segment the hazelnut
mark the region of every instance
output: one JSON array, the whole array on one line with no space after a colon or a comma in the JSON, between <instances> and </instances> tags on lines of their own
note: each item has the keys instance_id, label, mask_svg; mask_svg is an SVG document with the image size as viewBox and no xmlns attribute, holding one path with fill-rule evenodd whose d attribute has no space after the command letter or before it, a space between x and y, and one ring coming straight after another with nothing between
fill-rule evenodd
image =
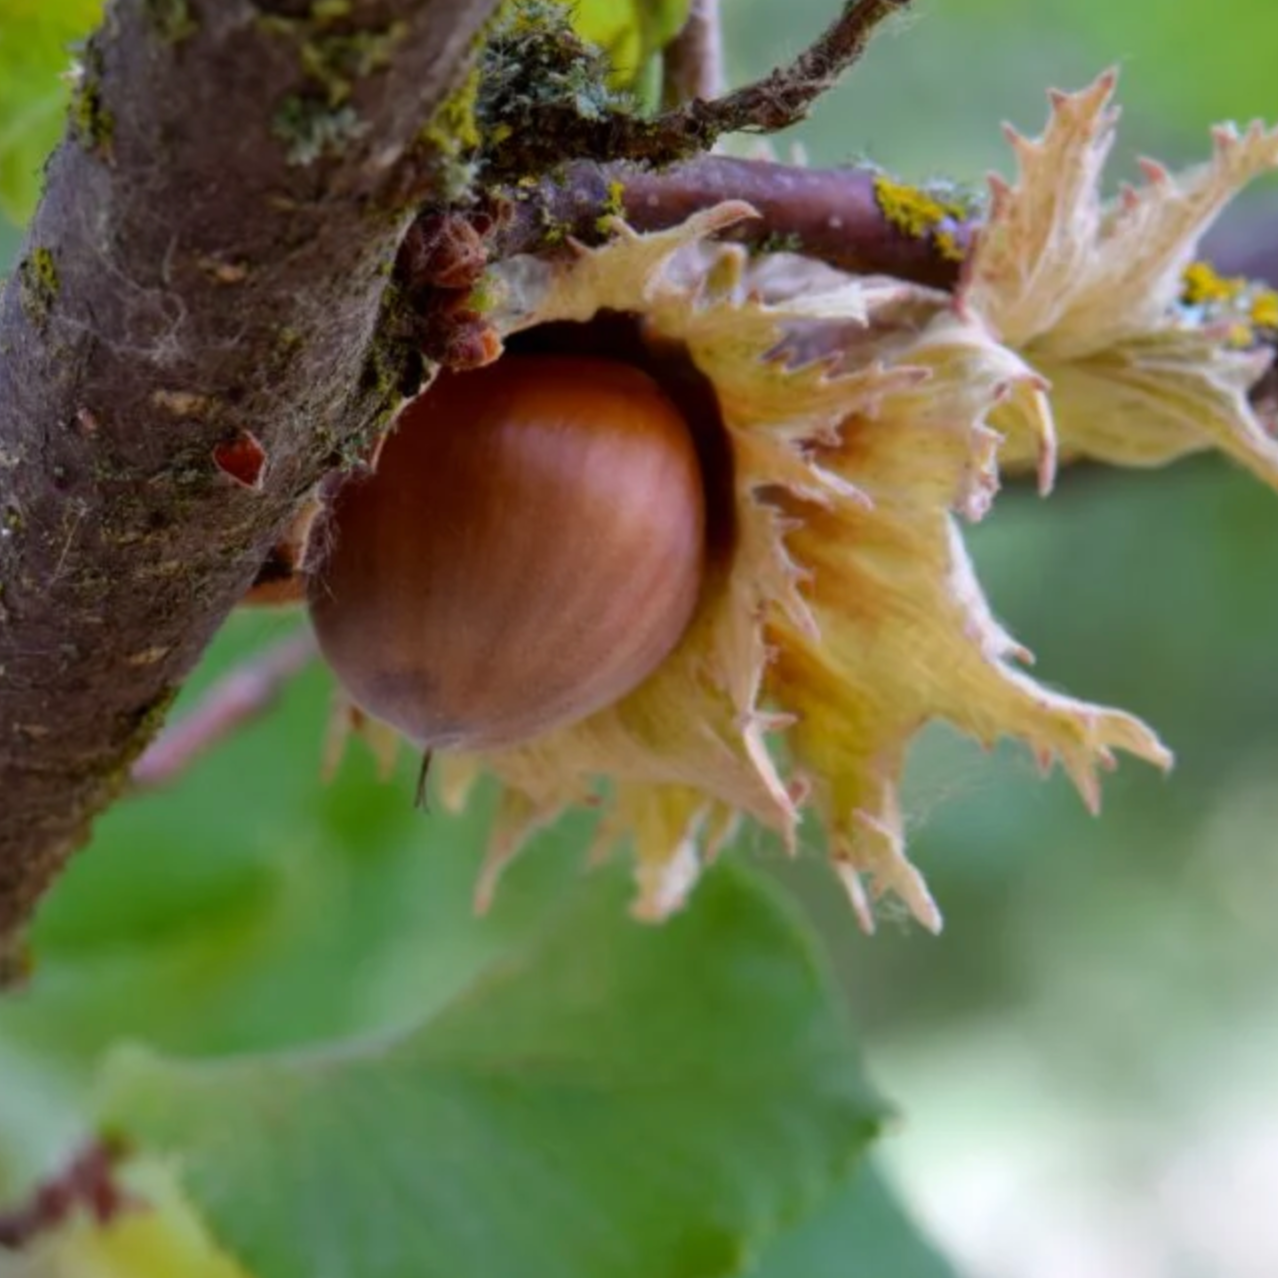
<instances>
[{"instance_id":1,"label":"hazelnut","mask_svg":"<svg viewBox=\"0 0 1278 1278\"><path fill-rule=\"evenodd\" d=\"M380 453L375 472L343 485L326 517L326 552L308 587L309 607L321 650L354 702L425 749L486 749L512 746L589 715L624 696L644 680L676 646L696 607L705 559L705 498L697 455L686 422L652 377L629 364L602 358L509 355L478 371L444 374L404 410Z\"/></svg>"}]
</instances>

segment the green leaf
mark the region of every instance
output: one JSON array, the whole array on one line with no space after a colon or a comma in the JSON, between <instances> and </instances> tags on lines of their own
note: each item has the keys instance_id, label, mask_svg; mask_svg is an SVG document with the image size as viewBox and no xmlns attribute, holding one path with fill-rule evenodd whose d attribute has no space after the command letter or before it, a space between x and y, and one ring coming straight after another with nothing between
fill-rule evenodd
<instances>
[{"instance_id":1,"label":"green leaf","mask_svg":"<svg viewBox=\"0 0 1278 1278\"><path fill-rule=\"evenodd\" d=\"M329 1040L419 1018L536 924L576 876L585 837L581 818L560 823L519 863L488 917L475 919L471 902L489 822L482 794L463 816L413 810L413 760L389 783L379 777L367 751L355 745L332 783L324 784L319 773L333 683L318 664L289 686L281 705L208 753L174 787L121 802L97 824L92 846L76 858L41 911L34 929L35 977L21 999L0 999L0 1041L35 1049L82 1076L120 1039L140 1039L168 1053L207 1056L276 1049ZM281 621L257 613L234 617L174 712L177 718L221 675L281 636ZM0 1145L7 1138L0 1112Z\"/></svg>"},{"instance_id":2,"label":"green leaf","mask_svg":"<svg viewBox=\"0 0 1278 1278\"><path fill-rule=\"evenodd\" d=\"M146 1152L178 1155L187 1190L222 1244L259 1278L338 1273L370 1278L524 1278L533 1273L565 1278L689 1278L738 1272L772 1231L810 1210L843 1177L877 1129L884 1108L864 1082L830 982L785 909L753 880L725 866L708 875L691 910L662 929L644 929L625 918L628 878L620 867L592 873L532 938L495 962L426 1021L406 1034L318 1053L199 1063L167 1060L139 1047L118 1052L105 1070L101 1119Z\"/></svg>"},{"instance_id":3,"label":"green leaf","mask_svg":"<svg viewBox=\"0 0 1278 1278\"><path fill-rule=\"evenodd\" d=\"M368 751L355 744L332 783L319 776L333 683L318 664L288 686L280 704L208 752L172 787L126 799L97 822L92 845L76 857L47 899L33 928L34 976L18 997L0 997L0 1200L13 1196L61 1157L87 1123L85 1091L104 1054L122 1041L138 1040L168 1054L214 1057L328 1042L418 1021L534 929L578 879L591 817L581 814L556 823L512 869L494 907L479 919L471 899L488 831L491 786L462 815L414 810L415 763L408 755L390 783L380 777ZM292 622L260 610L233 616L178 702L179 718L222 676L285 635ZM40 1081L59 1083L48 1104ZM37 1113L57 1121L28 1121Z\"/></svg>"},{"instance_id":4,"label":"green leaf","mask_svg":"<svg viewBox=\"0 0 1278 1278\"><path fill-rule=\"evenodd\" d=\"M573 24L580 34L607 51L616 70L616 81L623 86L632 85L652 55L656 53L676 35L686 20L689 4L688 0L579 0L574 7Z\"/></svg>"},{"instance_id":5,"label":"green leaf","mask_svg":"<svg viewBox=\"0 0 1278 1278\"><path fill-rule=\"evenodd\" d=\"M861 1165L815 1214L777 1238L765 1249L761 1262L749 1271L749 1278L957 1278L956 1270L925 1240L873 1166Z\"/></svg>"},{"instance_id":6,"label":"green leaf","mask_svg":"<svg viewBox=\"0 0 1278 1278\"><path fill-rule=\"evenodd\" d=\"M66 74L72 66L71 43L87 34L100 19L103 0L0 0L0 210L11 220L21 224L28 217L38 197L41 183L41 165L62 132L69 85Z\"/></svg>"}]
</instances>

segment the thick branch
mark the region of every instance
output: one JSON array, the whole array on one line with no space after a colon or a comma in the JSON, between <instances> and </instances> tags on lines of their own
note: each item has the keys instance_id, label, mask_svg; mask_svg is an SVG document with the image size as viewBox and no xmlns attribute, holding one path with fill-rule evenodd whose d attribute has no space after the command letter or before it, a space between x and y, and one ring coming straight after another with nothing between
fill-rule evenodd
<instances>
[{"instance_id":1,"label":"thick branch","mask_svg":"<svg viewBox=\"0 0 1278 1278\"><path fill-rule=\"evenodd\" d=\"M150 737L174 689L247 584L296 505L329 464L384 420L414 373L408 344L371 346L388 271L411 203L438 194L446 163L423 126L458 83L476 34L497 0L352 0L335 18L309 16L321 6L229 0L187 0L180 24L147 0L114 0L104 30L88 45L69 136L50 161L45 197L0 304L0 974L17 970L17 931L93 817L127 779L130 762ZM252 485L224 472L215 458L246 437L262 445L265 466Z\"/></svg>"},{"instance_id":2,"label":"thick branch","mask_svg":"<svg viewBox=\"0 0 1278 1278\"><path fill-rule=\"evenodd\" d=\"M960 281L962 260L980 226L978 218L957 219L938 201L931 226L899 225L882 195L902 189L873 170L853 168L819 169L719 156L703 156L657 172L629 164L580 161L564 167L554 180L504 187L491 192L498 216L485 209L479 213L491 259L546 251L569 237L596 244L612 233L607 213L618 213L636 230L650 232L677 226L693 214L729 199L743 199L755 207L761 217L734 226L724 236L760 249L789 249L853 274L881 274L952 291ZM1249 236L1238 222L1212 236L1207 243L1208 257L1226 274L1238 274L1278 285L1278 257L1271 222L1265 221ZM1249 392L1254 407L1270 419L1278 412L1278 358ZM1257 338L1273 348L1276 335L1263 329Z\"/></svg>"},{"instance_id":3,"label":"thick branch","mask_svg":"<svg viewBox=\"0 0 1278 1278\"><path fill-rule=\"evenodd\" d=\"M488 241L493 259L545 249L569 235L592 244L605 236L599 215L610 210L621 214L635 230L654 231L678 225L693 213L728 199L744 199L758 210L761 218L734 227L729 237L759 247L785 247L854 273L883 273L941 288L954 287L960 272L953 250L966 248L972 224L948 220L938 222L932 234L910 234L896 226L880 205L875 172L857 168L813 169L719 156L703 156L658 172L623 164L573 163L551 179L529 186L510 186L497 193L503 208Z\"/></svg>"}]
</instances>

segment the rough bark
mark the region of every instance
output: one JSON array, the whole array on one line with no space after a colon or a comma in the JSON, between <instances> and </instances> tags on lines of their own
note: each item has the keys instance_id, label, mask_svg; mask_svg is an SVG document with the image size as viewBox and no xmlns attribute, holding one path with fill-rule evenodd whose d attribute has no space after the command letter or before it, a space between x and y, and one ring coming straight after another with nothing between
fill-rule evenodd
<instances>
[{"instance_id":1,"label":"rough bark","mask_svg":"<svg viewBox=\"0 0 1278 1278\"><path fill-rule=\"evenodd\" d=\"M460 83L476 34L497 0L355 0L346 7L238 0L116 0L86 51L67 138L49 162L45 195L0 301L0 983L19 969L19 931L37 899L125 779L177 686L246 586L300 499L333 461L383 420L412 371L409 347L373 340L397 243L416 203L439 194L447 173L447 132L423 127Z\"/></svg>"}]
</instances>

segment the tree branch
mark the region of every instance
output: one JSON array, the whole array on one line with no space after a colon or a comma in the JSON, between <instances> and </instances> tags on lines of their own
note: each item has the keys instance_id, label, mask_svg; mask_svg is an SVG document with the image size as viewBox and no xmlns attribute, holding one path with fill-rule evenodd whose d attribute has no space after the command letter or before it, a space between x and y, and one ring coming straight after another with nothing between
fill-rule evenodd
<instances>
[{"instance_id":1,"label":"tree branch","mask_svg":"<svg viewBox=\"0 0 1278 1278\"><path fill-rule=\"evenodd\" d=\"M798 58L759 80L711 100L697 97L649 119L602 101L583 112L574 96L555 89L594 68L572 36L550 31L531 37L518 31L505 49L503 40L494 41L498 73L489 77L496 91L480 102L491 132L504 139L486 150L485 163L489 179L517 181L531 174L548 171L572 156L606 162L628 160L655 166L674 164L708 150L723 135L735 132L771 133L799 123L811 107L862 56L873 34L889 18L906 10L912 0L845 0L839 16Z\"/></svg>"},{"instance_id":2,"label":"tree branch","mask_svg":"<svg viewBox=\"0 0 1278 1278\"><path fill-rule=\"evenodd\" d=\"M775 70L765 78L707 102L694 100L660 118L657 122L671 132L709 138L740 131L772 133L793 125L804 118L812 105L863 55L873 34L886 19L904 11L912 0L845 0L841 13L809 48L790 64Z\"/></svg>"},{"instance_id":3,"label":"tree branch","mask_svg":"<svg viewBox=\"0 0 1278 1278\"><path fill-rule=\"evenodd\" d=\"M374 340L388 271L412 204L440 195L448 179L448 133L424 129L463 75L477 33L497 0L354 0L326 18L320 6L223 0L187 0L180 24L147 0L116 0L86 51L68 136L49 162L45 195L0 303L0 982L21 970L18 931L63 862L120 787L183 676L244 589L300 500L329 466L379 427L415 380L417 355L406 341ZM214 455L247 436L263 449L263 468L252 485L227 477Z\"/></svg>"},{"instance_id":4,"label":"tree branch","mask_svg":"<svg viewBox=\"0 0 1278 1278\"><path fill-rule=\"evenodd\" d=\"M939 200L931 200L937 214L923 230L912 218L903 226L893 215L893 200L904 188L874 170L853 168L812 168L719 156L702 156L657 172L626 163L577 162L563 167L553 180L495 188L488 206L475 215L483 229L484 250L492 260L549 250L569 236L588 244L600 243L612 233L606 214L620 214L635 231L652 232L679 225L692 215L731 198L751 203L761 216L730 228L723 237L763 250L788 249L853 274L879 274L951 291L960 281L962 261L981 225L978 216L960 218ZM1278 284L1278 259L1271 222L1264 222L1249 236L1238 221L1207 240L1207 258L1224 272ZM1278 413L1278 362L1277 358L1249 392L1257 412L1271 419ZM1271 349L1278 344L1278 333L1263 329L1255 336Z\"/></svg>"},{"instance_id":5,"label":"tree branch","mask_svg":"<svg viewBox=\"0 0 1278 1278\"><path fill-rule=\"evenodd\" d=\"M195 708L161 733L134 764L131 776L132 787L143 789L161 787L174 781L201 755L249 721L265 713L275 705L285 684L302 670L318 655L314 635L307 626L231 670L218 681Z\"/></svg>"},{"instance_id":6,"label":"tree branch","mask_svg":"<svg viewBox=\"0 0 1278 1278\"><path fill-rule=\"evenodd\" d=\"M952 288L958 281L960 265L953 252L967 248L974 223L944 218L927 234L910 233L895 224L880 200L880 174L862 168L815 169L721 156L703 156L657 172L629 164L601 164L582 160L535 184L506 186L494 192L499 215L483 214L492 259L545 250L569 236L597 244L608 232L599 220L604 212L620 213L635 230L654 231L678 225L695 212L729 199L744 199L758 210L761 218L733 227L727 237L757 247L790 248L852 273L882 273L940 288Z\"/></svg>"},{"instance_id":7,"label":"tree branch","mask_svg":"<svg viewBox=\"0 0 1278 1278\"><path fill-rule=\"evenodd\" d=\"M708 101L724 93L722 34L718 0L691 0L685 25L677 36L662 52L662 106L664 110L672 110L697 99Z\"/></svg>"}]
</instances>

